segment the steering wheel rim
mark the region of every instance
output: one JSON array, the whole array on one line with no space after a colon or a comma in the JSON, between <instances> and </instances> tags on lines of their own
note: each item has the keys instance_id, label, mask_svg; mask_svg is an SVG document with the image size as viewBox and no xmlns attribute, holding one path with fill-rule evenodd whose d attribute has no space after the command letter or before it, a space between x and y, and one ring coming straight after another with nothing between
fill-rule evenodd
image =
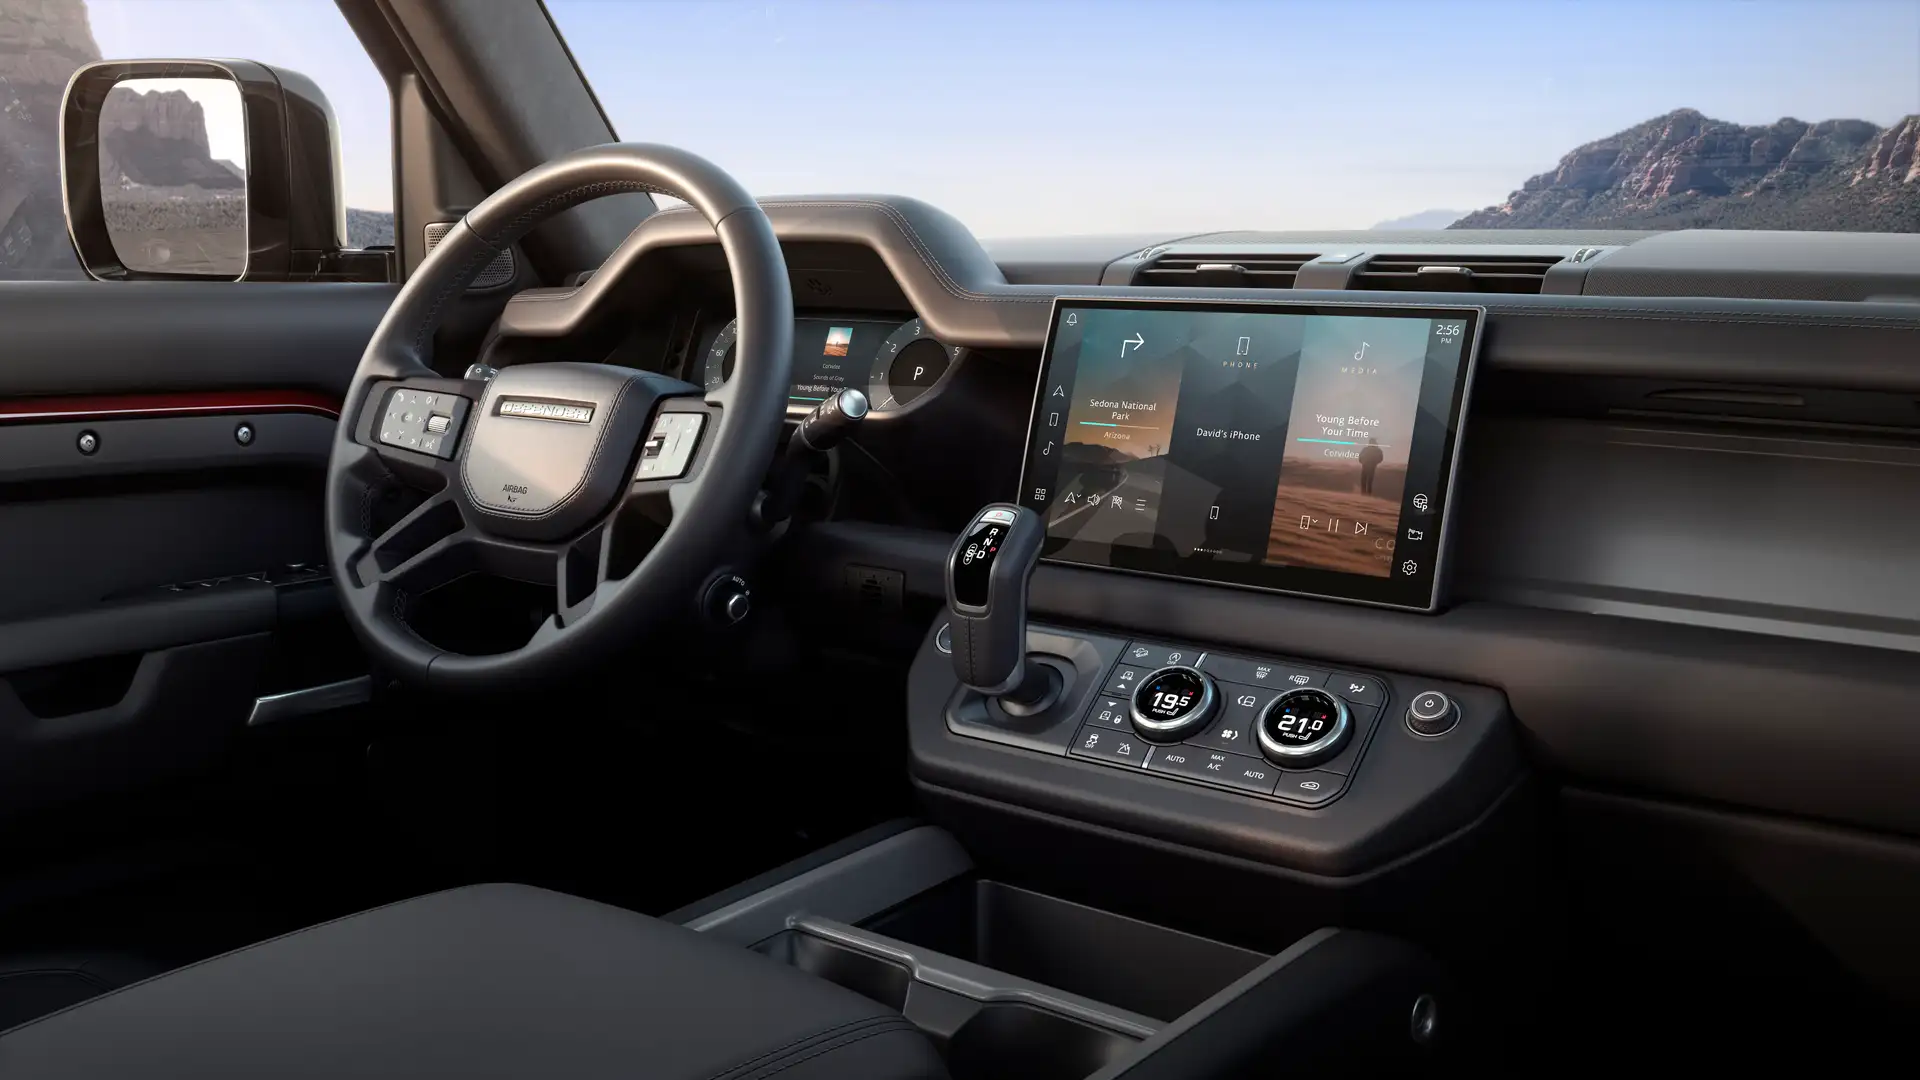
<instances>
[{"instance_id":1,"label":"steering wheel rim","mask_svg":"<svg viewBox=\"0 0 1920 1080\"><path fill-rule=\"evenodd\" d=\"M369 342L352 378L328 467L325 522L329 567L351 626L377 659L402 678L443 689L483 690L536 682L610 653L667 617L687 611L726 537L742 527L778 443L790 373L793 309L785 263L770 222L745 189L711 162L676 148L649 144L609 144L564 155L506 183L452 228L402 288ZM485 387L437 376L427 362L443 310L503 249L541 222L582 202L636 190L669 195L686 200L712 224L728 261L739 328L734 376L714 392L645 372L594 364L530 364L508 368ZM428 642L405 622L409 598L476 569L539 582L549 572L557 591L556 610L518 650L480 655L447 652ZM634 474L640 439L668 412L704 414L686 470L680 477L645 481ZM393 444L383 416L400 416L398 402L425 400L458 414L451 457ZM566 462L582 459L576 489L539 515L492 502L475 490L477 474L512 493L514 469L531 469L563 489ZM615 522L634 499L652 500L668 525L651 548L624 577L608 577ZM427 494L425 500L389 528L377 528L371 508L383 488L398 484ZM520 401L549 401L554 384L580 396L585 421L527 414ZM412 550L433 528L457 522L453 533ZM584 603L571 600L583 574L592 580ZM537 452L522 455L513 439L532 440ZM524 399L510 396L515 384L535 388Z\"/></svg>"}]
</instances>

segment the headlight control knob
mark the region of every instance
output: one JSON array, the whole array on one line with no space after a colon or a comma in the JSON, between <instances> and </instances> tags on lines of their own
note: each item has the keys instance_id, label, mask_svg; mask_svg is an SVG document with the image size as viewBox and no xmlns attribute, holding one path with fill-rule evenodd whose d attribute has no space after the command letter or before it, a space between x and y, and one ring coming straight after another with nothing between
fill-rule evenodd
<instances>
[{"instance_id":1,"label":"headlight control knob","mask_svg":"<svg viewBox=\"0 0 1920 1080\"><path fill-rule=\"evenodd\" d=\"M1448 696L1436 690L1425 690L1415 695L1409 703L1406 716L1408 727L1416 734L1429 737L1436 737L1447 733L1458 723L1459 710Z\"/></svg>"},{"instance_id":2,"label":"headlight control knob","mask_svg":"<svg viewBox=\"0 0 1920 1080\"><path fill-rule=\"evenodd\" d=\"M1218 704L1216 687L1211 677L1191 667L1174 665L1157 669L1144 678L1135 689L1131 701L1130 718L1135 729L1142 737L1154 742L1175 742L1204 729L1214 716Z\"/></svg>"}]
</instances>

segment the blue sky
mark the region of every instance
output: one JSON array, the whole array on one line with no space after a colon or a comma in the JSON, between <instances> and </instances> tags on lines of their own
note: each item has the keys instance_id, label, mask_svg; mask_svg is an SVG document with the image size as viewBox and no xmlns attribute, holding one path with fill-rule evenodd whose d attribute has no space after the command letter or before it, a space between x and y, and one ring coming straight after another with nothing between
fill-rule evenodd
<instances>
[{"instance_id":1,"label":"blue sky","mask_svg":"<svg viewBox=\"0 0 1920 1080\"><path fill-rule=\"evenodd\" d=\"M1435 207L1466 210L1493 203L1575 146L1683 105L1743 124L1856 116L1884 124L1920 110L1920 0L1371 0L1084 2L1077 0L758 0L549 0L549 7L622 138L679 144L713 159L758 193L885 191L917 195L956 214L982 236L1231 227L1350 228ZM348 194L354 206L390 206L386 92L330 0L88 0L105 55L235 55L291 66L317 79L340 117Z\"/></svg>"}]
</instances>

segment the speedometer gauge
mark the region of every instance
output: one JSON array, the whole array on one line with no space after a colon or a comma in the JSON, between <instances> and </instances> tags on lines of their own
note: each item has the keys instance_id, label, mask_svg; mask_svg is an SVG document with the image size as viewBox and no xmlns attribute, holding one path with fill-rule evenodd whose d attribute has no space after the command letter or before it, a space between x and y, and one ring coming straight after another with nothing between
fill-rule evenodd
<instances>
[{"instance_id":1,"label":"speedometer gauge","mask_svg":"<svg viewBox=\"0 0 1920 1080\"><path fill-rule=\"evenodd\" d=\"M709 392L717 391L733 373L735 358L735 347L738 333L737 320L729 320L716 336L707 353L704 365L704 389Z\"/></svg>"},{"instance_id":2,"label":"speedometer gauge","mask_svg":"<svg viewBox=\"0 0 1920 1080\"><path fill-rule=\"evenodd\" d=\"M876 412L886 412L905 408L933 388L961 360L960 348L943 344L928 335L923 320L915 319L901 325L882 343L876 355L869 384L869 397Z\"/></svg>"}]
</instances>

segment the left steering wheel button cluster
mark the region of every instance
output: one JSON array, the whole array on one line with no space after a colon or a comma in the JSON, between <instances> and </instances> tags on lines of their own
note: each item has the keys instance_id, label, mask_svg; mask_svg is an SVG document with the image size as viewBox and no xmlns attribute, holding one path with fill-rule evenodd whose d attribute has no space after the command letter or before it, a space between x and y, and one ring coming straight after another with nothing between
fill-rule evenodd
<instances>
[{"instance_id":1,"label":"left steering wheel button cluster","mask_svg":"<svg viewBox=\"0 0 1920 1080\"><path fill-rule=\"evenodd\" d=\"M640 461L634 479L638 481L675 479L685 475L690 465L706 416L697 412L667 412L657 416L649 433L643 443Z\"/></svg>"},{"instance_id":2,"label":"left steering wheel button cluster","mask_svg":"<svg viewBox=\"0 0 1920 1080\"><path fill-rule=\"evenodd\" d=\"M467 399L449 393L396 387L388 395L375 425L378 441L384 445L415 451L443 459L452 459L469 406Z\"/></svg>"}]
</instances>

